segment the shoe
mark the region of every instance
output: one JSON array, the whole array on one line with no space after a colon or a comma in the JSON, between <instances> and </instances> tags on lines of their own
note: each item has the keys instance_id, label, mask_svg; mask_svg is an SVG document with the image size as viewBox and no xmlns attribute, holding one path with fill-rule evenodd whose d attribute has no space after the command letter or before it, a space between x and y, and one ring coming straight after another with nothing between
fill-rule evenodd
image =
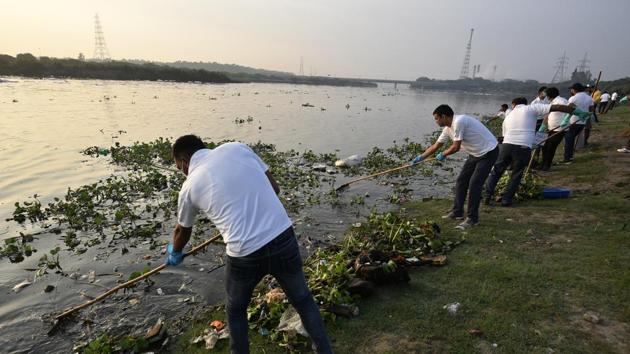
<instances>
[{"instance_id":1,"label":"shoe","mask_svg":"<svg viewBox=\"0 0 630 354\"><path fill-rule=\"evenodd\" d=\"M501 206L504 207L508 207L512 206L512 201L502 200L501 202Z\"/></svg>"},{"instance_id":2,"label":"shoe","mask_svg":"<svg viewBox=\"0 0 630 354\"><path fill-rule=\"evenodd\" d=\"M465 219L463 218L465 217L456 215L452 210L450 213L446 214L441 216L442 219L462 220Z\"/></svg>"},{"instance_id":3,"label":"shoe","mask_svg":"<svg viewBox=\"0 0 630 354\"><path fill-rule=\"evenodd\" d=\"M454 228L461 230L465 230L470 228L478 224L478 221L474 221L470 218L466 218L465 220Z\"/></svg>"},{"instance_id":4,"label":"shoe","mask_svg":"<svg viewBox=\"0 0 630 354\"><path fill-rule=\"evenodd\" d=\"M488 206L492 206L494 205L493 201L491 197L488 197L484 198L484 202L483 200L484 205Z\"/></svg>"},{"instance_id":5,"label":"shoe","mask_svg":"<svg viewBox=\"0 0 630 354\"><path fill-rule=\"evenodd\" d=\"M624 147L616 150L619 152L624 153L630 153L630 149Z\"/></svg>"},{"instance_id":6,"label":"shoe","mask_svg":"<svg viewBox=\"0 0 630 354\"><path fill-rule=\"evenodd\" d=\"M564 160L562 163L566 165L572 164L573 160L571 159L569 160Z\"/></svg>"}]
</instances>

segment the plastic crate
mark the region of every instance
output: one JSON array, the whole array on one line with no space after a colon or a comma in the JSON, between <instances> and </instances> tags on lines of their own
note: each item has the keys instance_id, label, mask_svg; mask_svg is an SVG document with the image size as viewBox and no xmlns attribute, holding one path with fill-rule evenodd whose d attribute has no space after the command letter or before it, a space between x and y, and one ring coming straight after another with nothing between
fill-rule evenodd
<instances>
[{"instance_id":1,"label":"plastic crate","mask_svg":"<svg viewBox=\"0 0 630 354\"><path fill-rule=\"evenodd\" d=\"M543 198L548 199L554 199L567 198L569 197L571 193L571 189L565 188L557 188L553 187L555 188L544 188L543 192L542 193Z\"/></svg>"}]
</instances>

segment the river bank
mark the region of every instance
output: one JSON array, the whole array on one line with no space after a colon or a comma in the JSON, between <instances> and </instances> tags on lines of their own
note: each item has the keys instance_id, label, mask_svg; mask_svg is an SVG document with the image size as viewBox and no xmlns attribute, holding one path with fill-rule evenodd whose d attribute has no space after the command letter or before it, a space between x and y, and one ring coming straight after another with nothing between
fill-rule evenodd
<instances>
[{"instance_id":1,"label":"river bank","mask_svg":"<svg viewBox=\"0 0 630 354\"><path fill-rule=\"evenodd\" d=\"M355 319L339 319L327 325L337 353L437 352L520 353L544 352L626 353L630 348L630 308L627 301L630 296L630 227L627 214L630 209L630 155L615 152L625 142L617 136L630 121L630 110L626 105L600 117L601 123L594 126L590 146L578 152L573 165L557 165L544 177L548 185L570 187L573 191L570 199L525 201L512 208L482 207L481 224L466 233L467 242L452 252L447 266L442 268L420 268L412 271L410 284L378 290L374 296L359 302L361 314ZM168 352L206 352L199 346L192 346L186 341L207 327L207 323L222 312L209 310L206 314L199 313L186 324L184 335L169 346ZM436 220L451 204L447 199L408 203L402 206L418 221ZM251 333L252 352L283 353L283 349L256 333ZM462 234L453 228L455 222L440 222L445 237ZM456 314L450 314L442 307L458 301L461 305ZM219 342L218 352L227 353L226 342Z\"/></svg>"}]
</instances>

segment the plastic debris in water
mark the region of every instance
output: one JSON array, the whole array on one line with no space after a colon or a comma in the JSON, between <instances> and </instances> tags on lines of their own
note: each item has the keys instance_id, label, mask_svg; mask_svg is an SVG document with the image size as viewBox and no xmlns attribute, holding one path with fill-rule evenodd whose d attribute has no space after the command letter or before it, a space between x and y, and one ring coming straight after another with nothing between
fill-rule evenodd
<instances>
[{"instance_id":1,"label":"plastic debris in water","mask_svg":"<svg viewBox=\"0 0 630 354\"><path fill-rule=\"evenodd\" d=\"M13 287L13 291L17 293L18 292L22 290L24 288L32 284L33 283L28 280L29 279L25 279L24 281L18 284Z\"/></svg>"}]
</instances>

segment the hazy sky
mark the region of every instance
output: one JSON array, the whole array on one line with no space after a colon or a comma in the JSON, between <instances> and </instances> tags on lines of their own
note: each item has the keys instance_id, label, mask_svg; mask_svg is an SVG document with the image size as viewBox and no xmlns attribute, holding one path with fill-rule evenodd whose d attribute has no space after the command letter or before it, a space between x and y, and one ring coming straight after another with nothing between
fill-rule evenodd
<instances>
[{"instance_id":1,"label":"hazy sky","mask_svg":"<svg viewBox=\"0 0 630 354\"><path fill-rule=\"evenodd\" d=\"M556 61L566 49L571 72L587 51L592 72L603 70L603 79L607 80L630 76L630 32L627 25L630 12L630 0L552 0L548 1L482 0L387 1L365 0L185 0L171 1L151 0L63 1L0 0L0 53L13 55L28 51L37 56L75 57L82 51L89 59L94 53L94 13L99 14L109 51L113 59L130 58L163 61L214 61L298 73L302 55L305 74L381 78L414 79L420 76L453 80L459 76L470 29L475 28L472 47L471 64L481 64L481 76L490 77L494 65L498 65L497 78L552 80Z\"/></svg>"}]
</instances>

